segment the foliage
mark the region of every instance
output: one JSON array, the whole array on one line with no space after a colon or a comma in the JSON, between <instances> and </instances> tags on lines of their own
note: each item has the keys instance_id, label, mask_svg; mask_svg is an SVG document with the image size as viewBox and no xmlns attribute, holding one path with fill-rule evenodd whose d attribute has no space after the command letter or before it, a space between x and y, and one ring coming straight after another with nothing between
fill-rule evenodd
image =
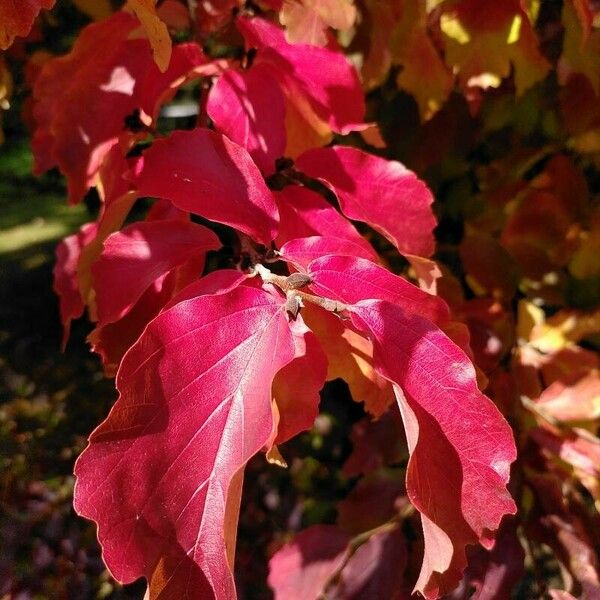
<instances>
[{"instance_id":1,"label":"foliage","mask_svg":"<svg viewBox=\"0 0 600 600\"><path fill-rule=\"evenodd\" d=\"M600 594L598 563L600 442L598 436L600 300L598 182L600 65L598 19L593 2L516 0L284 0L191 2L130 0L118 11L110 2L73 2L94 21L80 29L70 50L58 57L36 48L53 29L47 3L32 0L18 13L13 2L0 2L0 41L8 50L0 65L0 103L8 104L16 80L31 93L23 104L38 175L57 166L67 181L69 204L100 198L96 217L58 245L54 273L66 346L72 322L86 313L95 326L88 338L120 396L75 464L74 510L96 523L104 562L116 580L126 584L145 576L149 599L258 597L251 549L243 534L259 504L248 500L260 470L281 478L259 461L289 469L298 517L259 534L270 539L268 583L276 598L403 598L417 592L428 598L502 598L520 589L533 596L594 598ZM345 415L346 450L331 461L331 495L322 512L309 510L312 487L303 487L298 449L307 431L327 433L328 413ZM547 549L553 550L561 571L548 576Z\"/></svg>"}]
</instances>

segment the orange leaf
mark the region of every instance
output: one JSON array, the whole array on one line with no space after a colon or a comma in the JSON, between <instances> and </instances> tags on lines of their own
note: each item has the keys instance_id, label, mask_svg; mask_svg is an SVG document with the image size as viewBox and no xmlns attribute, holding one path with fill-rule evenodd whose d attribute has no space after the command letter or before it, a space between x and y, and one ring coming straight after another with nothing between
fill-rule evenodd
<instances>
[{"instance_id":1,"label":"orange leaf","mask_svg":"<svg viewBox=\"0 0 600 600\"><path fill-rule=\"evenodd\" d=\"M156 14L155 0L128 0L127 6L137 17L140 21L143 27L152 47L154 59L161 72L165 72L169 66L172 50L172 45L170 36L167 27Z\"/></svg>"}]
</instances>

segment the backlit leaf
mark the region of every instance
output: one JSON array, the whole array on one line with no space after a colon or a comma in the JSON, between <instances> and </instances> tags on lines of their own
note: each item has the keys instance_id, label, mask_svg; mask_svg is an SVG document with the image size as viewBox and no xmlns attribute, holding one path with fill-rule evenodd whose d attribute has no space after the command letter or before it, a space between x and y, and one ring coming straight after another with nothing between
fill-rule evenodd
<instances>
[{"instance_id":1,"label":"backlit leaf","mask_svg":"<svg viewBox=\"0 0 600 600\"><path fill-rule=\"evenodd\" d=\"M207 62L197 44L183 44L176 47L168 70L162 74L153 62L149 44L145 39L128 39L129 34L139 25L134 16L120 11L108 19L87 26L78 38L71 52L64 56L47 61L36 80L33 92L35 101L34 115L37 126L32 142L35 159L35 171L40 173L57 165L67 177L70 203L75 203L81 200L88 188L93 185L102 161L111 148L118 143L120 137L130 138L132 134L127 131L125 120L137 110L148 125L154 118L160 105L171 97L187 77L193 76L193 70Z\"/></svg>"},{"instance_id":2,"label":"backlit leaf","mask_svg":"<svg viewBox=\"0 0 600 600\"><path fill-rule=\"evenodd\" d=\"M257 64L253 68L243 71L227 70L216 82L210 90L207 105L207 111L217 128L232 140L246 149L263 172L268 175L272 174L275 168L275 160L284 155L286 142L284 97L276 80L265 65Z\"/></svg>"},{"instance_id":3,"label":"backlit leaf","mask_svg":"<svg viewBox=\"0 0 600 600\"><path fill-rule=\"evenodd\" d=\"M140 194L170 200L181 209L236 228L267 245L275 237L278 218L278 211L272 194L266 185L260 172L245 149L232 142L224 136L207 129L198 128L191 131L179 131L155 143L139 160L131 177Z\"/></svg>"},{"instance_id":4,"label":"backlit leaf","mask_svg":"<svg viewBox=\"0 0 600 600\"><path fill-rule=\"evenodd\" d=\"M206 252L220 248L220 242L214 233L201 225L184 221L164 220L135 223L116 233L109 236L104 243L101 255L92 268L94 279L95 297L100 325L116 321L124 316L153 282L173 269L191 259L198 258L199 272Z\"/></svg>"},{"instance_id":5,"label":"backlit leaf","mask_svg":"<svg viewBox=\"0 0 600 600\"><path fill-rule=\"evenodd\" d=\"M121 395L105 422L92 433L90 444L76 463L75 507L78 513L97 522L105 560L117 580L130 582L144 575L150 582L150 597L165 600L185 597L188 588L198 597L234 598L235 590L230 561L234 540L226 524L231 482L247 461L262 448L273 434L274 424L271 409L271 383L277 372L294 358L294 346L281 301L261 290L241 286L229 293L186 300L159 315L123 359L116 382Z\"/></svg>"},{"instance_id":6,"label":"backlit leaf","mask_svg":"<svg viewBox=\"0 0 600 600\"><path fill-rule=\"evenodd\" d=\"M156 12L156 0L128 0L126 5L137 17L141 23L151 45L155 62L163 74L169 66L172 50L172 45L170 36L167 27L158 16Z\"/></svg>"},{"instance_id":7,"label":"backlit leaf","mask_svg":"<svg viewBox=\"0 0 600 600\"><path fill-rule=\"evenodd\" d=\"M337 195L342 211L348 218L366 222L392 242L401 253L428 257L432 254L434 247L432 231L436 223L431 207L433 196L425 184L411 171L398 162L383 159L354 148L335 146L330 148L312 150L302 155L297 162L297 167L307 174L322 181Z\"/></svg>"},{"instance_id":8,"label":"backlit leaf","mask_svg":"<svg viewBox=\"0 0 600 600\"><path fill-rule=\"evenodd\" d=\"M352 307L352 319L356 327L369 334L373 339L375 368L393 383L405 426L411 456L407 474L407 491L409 499L421 513L425 543L425 552L422 569L415 588L428 598L435 598L455 587L466 564L465 547L478 542L490 546L490 534L498 528L503 515L516 512L514 502L506 490L511 462L516 459L516 451L510 428L497 409L477 388L475 371L463 352L432 324L418 315L410 315L387 301L365 300Z\"/></svg>"}]
</instances>

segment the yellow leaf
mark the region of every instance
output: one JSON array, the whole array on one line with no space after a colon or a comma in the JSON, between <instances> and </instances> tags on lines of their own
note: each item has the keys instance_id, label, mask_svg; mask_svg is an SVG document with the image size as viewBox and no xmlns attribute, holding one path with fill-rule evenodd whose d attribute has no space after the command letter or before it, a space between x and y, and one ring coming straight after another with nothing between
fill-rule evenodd
<instances>
[{"instance_id":1,"label":"yellow leaf","mask_svg":"<svg viewBox=\"0 0 600 600\"><path fill-rule=\"evenodd\" d=\"M423 120L429 120L444 104L453 88L454 77L443 61L428 33L426 3L422 0L415 1L405 1L398 3L392 14L396 17L396 22L391 38L392 63L402 66L397 78L397 85L402 89L413 95L418 105L420 114Z\"/></svg>"},{"instance_id":2,"label":"yellow leaf","mask_svg":"<svg viewBox=\"0 0 600 600\"><path fill-rule=\"evenodd\" d=\"M574 72L583 74L590 82L597 96L600 95L600 31L592 29L591 16L572 0L564 0L562 17L565 33L563 41L563 50L558 67L559 81L564 84Z\"/></svg>"},{"instance_id":3,"label":"yellow leaf","mask_svg":"<svg viewBox=\"0 0 600 600\"><path fill-rule=\"evenodd\" d=\"M326 33L328 27L342 31L351 28L356 18L356 8L351 0L284 0L279 16L281 24L286 26L286 38L293 43L304 43L321 46L326 46L328 39Z\"/></svg>"},{"instance_id":4,"label":"yellow leaf","mask_svg":"<svg viewBox=\"0 0 600 600\"><path fill-rule=\"evenodd\" d=\"M73 0L74 5L82 12L95 20L101 20L108 17L113 12L110 0Z\"/></svg>"},{"instance_id":5,"label":"yellow leaf","mask_svg":"<svg viewBox=\"0 0 600 600\"><path fill-rule=\"evenodd\" d=\"M533 85L545 77L551 66L539 50L537 38L528 15L523 9L520 2L509 0L501 2L494 0L460 0L445 4L440 19L440 26L444 35L446 50L445 60L448 67L456 73L462 86L466 88L481 88L498 87L503 79L511 73L511 63L513 68L517 95L521 94Z\"/></svg>"},{"instance_id":6,"label":"yellow leaf","mask_svg":"<svg viewBox=\"0 0 600 600\"><path fill-rule=\"evenodd\" d=\"M285 155L294 159L308 149L327 145L333 138L332 130L327 123L318 117L302 93L293 93L286 90L286 110L285 123L287 136Z\"/></svg>"},{"instance_id":7,"label":"yellow leaf","mask_svg":"<svg viewBox=\"0 0 600 600\"><path fill-rule=\"evenodd\" d=\"M537 325L533 328L530 338L530 344L541 352L548 353L554 353L591 335L600 333L600 309L589 312L565 309L560 311L548 319L543 324Z\"/></svg>"},{"instance_id":8,"label":"yellow leaf","mask_svg":"<svg viewBox=\"0 0 600 600\"><path fill-rule=\"evenodd\" d=\"M154 59L161 72L166 72L170 61L172 49L171 39L166 25L160 19L157 15L155 5L155 0L128 0L126 7L134 13L140 21L152 47Z\"/></svg>"},{"instance_id":9,"label":"yellow leaf","mask_svg":"<svg viewBox=\"0 0 600 600\"><path fill-rule=\"evenodd\" d=\"M277 446L273 445L266 454L266 458L269 463L286 469L288 465L284 458L281 454Z\"/></svg>"},{"instance_id":10,"label":"yellow leaf","mask_svg":"<svg viewBox=\"0 0 600 600\"><path fill-rule=\"evenodd\" d=\"M543 310L531 302L526 300L520 300L518 304L517 329L517 339L522 343L527 342L530 338L532 330L536 327L544 323L545 319L545 315Z\"/></svg>"},{"instance_id":11,"label":"yellow leaf","mask_svg":"<svg viewBox=\"0 0 600 600\"><path fill-rule=\"evenodd\" d=\"M600 276L600 215L597 215L592 225L592 229L581 233L581 244L572 257L569 266L569 270L573 276L579 279L588 279Z\"/></svg>"}]
</instances>

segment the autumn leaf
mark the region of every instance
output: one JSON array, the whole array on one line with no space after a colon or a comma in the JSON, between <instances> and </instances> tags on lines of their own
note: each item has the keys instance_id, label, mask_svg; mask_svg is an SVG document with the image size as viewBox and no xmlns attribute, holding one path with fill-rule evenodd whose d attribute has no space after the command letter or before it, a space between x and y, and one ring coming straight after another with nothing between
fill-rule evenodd
<instances>
[{"instance_id":1,"label":"autumn leaf","mask_svg":"<svg viewBox=\"0 0 600 600\"><path fill-rule=\"evenodd\" d=\"M179 208L234 227L267 245L275 237L278 218L277 206L259 171L246 150L223 136L207 129L198 128L191 131L179 131L157 142L140 158L131 175L131 179L140 194L171 200Z\"/></svg>"},{"instance_id":2,"label":"autumn leaf","mask_svg":"<svg viewBox=\"0 0 600 600\"><path fill-rule=\"evenodd\" d=\"M268 176L275 170L275 160L284 154L286 142L285 121L285 107L283 93L267 65L257 64L253 68L243 71L228 70L220 76L210 91L207 104L207 111L218 130L246 149L259 167Z\"/></svg>"},{"instance_id":3,"label":"autumn leaf","mask_svg":"<svg viewBox=\"0 0 600 600\"><path fill-rule=\"evenodd\" d=\"M200 274L207 251L219 249L220 243L216 235L204 226L190 222L173 220L159 220L131 224L122 230L112 234L105 240L102 252L92 268L99 326L120 320L130 310L143 293L155 280L191 259L195 259ZM116 289L120 290L118 295L114 293Z\"/></svg>"},{"instance_id":4,"label":"autumn leaf","mask_svg":"<svg viewBox=\"0 0 600 600\"><path fill-rule=\"evenodd\" d=\"M236 541L229 527L223 532L227 520L238 512L228 504L232 479L272 436L274 427L271 404L271 384L277 372L294 358L294 345L281 300L264 291L243 286L225 294L202 296L182 302L159 315L125 356L116 379L120 397L105 422L97 428L76 465L75 507L78 513L96 521L106 563L117 580L128 583L144 575L150 582L150 598L183 598L190 584L196 595L226 599L236 596L230 561Z\"/></svg>"},{"instance_id":5,"label":"autumn leaf","mask_svg":"<svg viewBox=\"0 0 600 600\"><path fill-rule=\"evenodd\" d=\"M34 85L34 116L37 127L33 135L32 144L35 160L35 171L39 174L57 165L67 177L70 203L77 203L94 183L102 161L111 148L118 143L120 137L131 138L132 134L126 130L125 119L136 111L150 123L162 103L169 99L188 77L197 76L193 70L207 62L197 44L183 44L176 47L168 70L163 75L153 63L148 42L143 39L127 39L138 23L133 16L120 11L108 19L87 26L78 38L71 52L62 57L54 58L45 63Z\"/></svg>"},{"instance_id":6,"label":"autumn leaf","mask_svg":"<svg viewBox=\"0 0 600 600\"><path fill-rule=\"evenodd\" d=\"M492 549L487 550L479 546L470 547L467 551L468 559L468 565L463 578L463 583L453 593L448 596L448 600L462 600L468 597L474 600L485 600L489 597L502 598L510 596L525 574L524 561L525 553L518 537L515 519L505 518L498 532Z\"/></svg>"},{"instance_id":7,"label":"autumn leaf","mask_svg":"<svg viewBox=\"0 0 600 600\"><path fill-rule=\"evenodd\" d=\"M270 561L269 582L275 593L275 600L298 598L315 600L324 596L337 600L358 600L362 598L393 598L399 600L409 599L410 595L403 587L403 568L406 562L406 550L402 534L398 528L391 527L380 532L375 532L356 548L351 547L352 537L334 526L316 525L301 532L288 544L279 550ZM394 569L381 568L385 564L394 564Z\"/></svg>"},{"instance_id":8,"label":"autumn leaf","mask_svg":"<svg viewBox=\"0 0 600 600\"><path fill-rule=\"evenodd\" d=\"M587 4L578 0L567 0L563 3L562 14L562 20L565 32L562 53L558 67L559 76L563 85L575 74L581 74L585 76L593 87L596 97L600 96L600 60L598 54L600 50L600 33L593 25L593 16Z\"/></svg>"},{"instance_id":9,"label":"autumn leaf","mask_svg":"<svg viewBox=\"0 0 600 600\"><path fill-rule=\"evenodd\" d=\"M292 43L301 43L324 46L328 43L327 31L328 27L339 30L347 30L354 24L357 12L352 0L283 0L280 16L280 21L286 28L286 39Z\"/></svg>"},{"instance_id":10,"label":"autumn leaf","mask_svg":"<svg viewBox=\"0 0 600 600\"><path fill-rule=\"evenodd\" d=\"M255 64L267 63L277 78L286 100L286 120L287 140L286 155L294 158L308 148L329 143L333 132L344 134L364 128L363 122L365 106L357 72L342 53L327 47L323 48L302 44L291 44L286 41L283 30L263 19L238 18L236 22L249 47L257 50Z\"/></svg>"},{"instance_id":11,"label":"autumn leaf","mask_svg":"<svg viewBox=\"0 0 600 600\"><path fill-rule=\"evenodd\" d=\"M84 301L80 293L77 270L82 250L96 235L97 227L96 223L89 223L81 227L77 233L67 237L56 247L56 261L53 272L54 282L54 290L59 298L60 313L63 330L62 347L64 348L69 337L71 321L82 316L85 306Z\"/></svg>"},{"instance_id":12,"label":"autumn leaf","mask_svg":"<svg viewBox=\"0 0 600 600\"><path fill-rule=\"evenodd\" d=\"M156 64L163 74L167 69L171 58L172 46L170 35L166 26L156 13L155 0L128 0L126 6L129 9L134 13L141 23L144 30L152 47L153 56Z\"/></svg>"},{"instance_id":13,"label":"autumn leaf","mask_svg":"<svg viewBox=\"0 0 600 600\"><path fill-rule=\"evenodd\" d=\"M316 236L345 240L361 248L360 255L365 254L377 263L378 258L373 248L367 241L346 218L319 194L305 187L296 185L290 185L274 194L279 210L281 222L276 240L280 247L294 239Z\"/></svg>"},{"instance_id":14,"label":"autumn leaf","mask_svg":"<svg viewBox=\"0 0 600 600\"><path fill-rule=\"evenodd\" d=\"M433 252L434 244L432 231L436 223L431 207L433 196L425 184L412 172L396 161L389 161L366 153L354 148L335 146L330 148L310 150L297 159L297 167L310 176L319 179L333 191L338 198L342 212L350 219L366 222L392 242L402 253L427 257Z\"/></svg>"},{"instance_id":15,"label":"autumn leaf","mask_svg":"<svg viewBox=\"0 0 600 600\"><path fill-rule=\"evenodd\" d=\"M455 1L451 0L441 3L440 27L444 35L446 50L445 57L448 67L455 70L462 89L498 87L503 79L510 74L512 64L513 69L517 96L523 94L526 90L545 77L551 66L539 50L539 44L530 19L519 0L510 0L499 3L492 0L461 0Z\"/></svg>"},{"instance_id":16,"label":"autumn leaf","mask_svg":"<svg viewBox=\"0 0 600 600\"><path fill-rule=\"evenodd\" d=\"M307 268L311 278L310 288L321 296L352 305L365 297L384 299L397 303L409 311L414 311L440 323L445 323L449 317L448 310L443 301L422 291L402 278L367 260L350 256L335 256L331 255L312 261ZM309 326L317 333L329 361L328 379L342 378L347 382L354 400L365 403L365 409L376 417L381 416L393 401L392 387L374 368L372 341L329 313L308 306L304 312ZM286 243L283 250L285 256Z\"/></svg>"},{"instance_id":17,"label":"autumn leaf","mask_svg":"<svg viewBox=\"0 0 600 600\"><path fill-rule=\"evenodd\" d=\"M290 324L295 346L295 358L276 375L273 384L273 397L277 407L278 418L277 433L274 443L279 444L283 443L294 437L299 433L312 427L317 416L320 398L319 393L324 386L327 373L327 359L322 349L318 337L298 318Z\"/></svg>"},{"instance_id":18,"label":"autumn leaf","mask_svg":"<svg viewBox=\"0 0 600 600\"><path fill-rule=\"evenodd\" d=\"M453 88L454 80L452 69L444 64L443 58L430 35L427 11L428 3L420 0L416 2L400 1L394 9L396 21L390 34L389 46L391 53L391 61L395 64L399 64L402 68L396 79L398 86L414 96L422 119L428 120L443 106ZM389 27L389 24L374 24L375 27Z\"/></svg>"},{"instance_id":19,"label":"autumn leaf","mask_svg":"<svg viewBox=\"0 0 600 600\"><path fill-rule=\"evenodd\" d=\"M415 588L427 598L435 598L455 587L466 564L465 546L478 542L490 546L490 534L498 529L503 514L514 514L516 507L505 487L508 481L510 465L516 458L516 451L510 428L497 409L477 388L475 371L462 351L434 326L418 315L410 315L392 304L378 300L365 300L352 307L352 323L373 338L375 368L393 383L406 431L411 456L407 474L407 492L412 504L420 511L425 541L425 554L420 575Z\"/></svg>"},{"instance_id":20,"label":"autumn leaf","mask_svg":"<svg viewBox=\"0 0 600 600\"><path fill-rule=\"evenodd\" d=\"M113 11L110 0L73 0L73 2L78 9L95 20L101 20L110 16Z\"/></svg>"},{"instance_id":21,"label":"autumn leaf","mask_svg":"<svg viewBox=\"0 0 600 600\"><path fill-rule=\"evenodd\" d=\"M328 255L358 257L358 258L373 259L373 252L366 251L364 247L351 240L334 237L314 236L291 240L282 246L280 252L280 256L295 267L303 270L307 270L312 261Z\"/></svg>"},{"instance_id":22,"label":"autumn leaf","mask_svg":"<svg viewBox=\"0 0 600 600\"><path fill-rule=\"evenodd\" d=\"M394 399L392 389L388 382L375 371L373 364L373 345L367 338L346 325L336 316L315 306L309 305L302 309L303 317L310 328L317 336L320 344L327 357L328 367L326 378L330 381L339 378L344 380L348 386L352 397L354 401L364 403L365 410L375 417L379 417L392 404Z\"/></svg>"},{"instance_id":23,"label":"autumn leaf","mask_svg":"<svg viewBox=\"0 0 600 600\"><path fill-rule=\"evenodd\" d=\"M0 50L6 50L13 42L16 36L26 37L29 33L36 17L42 9L50 9L55 5L55 0L26 0L18 3L10 1L0 3Z\"/></svg>"}]
</instances>

